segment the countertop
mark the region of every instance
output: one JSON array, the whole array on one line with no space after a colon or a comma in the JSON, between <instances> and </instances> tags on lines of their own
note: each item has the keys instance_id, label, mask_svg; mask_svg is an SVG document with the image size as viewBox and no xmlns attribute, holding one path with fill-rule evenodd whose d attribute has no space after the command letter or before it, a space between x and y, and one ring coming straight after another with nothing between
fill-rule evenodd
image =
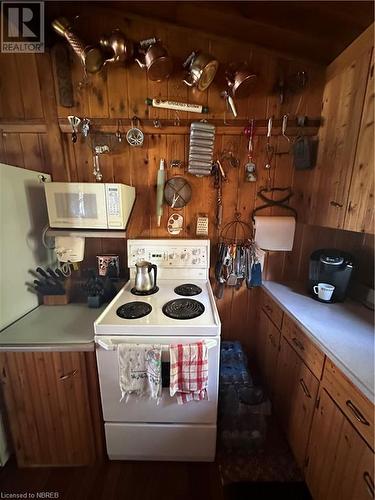
<instances>
[{"instance_id":1,"label":"countertop","mask_svg":"<svg viewBox=\"0 0 375 500\"><path fill-rule=\"evenodd\" d=\"M358 303L348 300L342 303L328 304L321 303L312 299L301 286L291 283L280 283L269 281L264 281L263 286L286 313L292 317L312 340L354 384L369 400L374 401L374 313Z\"/></svg>"},{"instance_id":2,"label":"countertop","mask_svg":"<svg viewBox=\"0 0 375 500\"><path fill-rule=\"evenodd\" d=\"M97 309L89 309L85 303L72 303L67 305L51 306L41 305L30 312L0 332L0 351L94 351L94 322L103 310L104 306Z\"/></svg>"}]
</instances>

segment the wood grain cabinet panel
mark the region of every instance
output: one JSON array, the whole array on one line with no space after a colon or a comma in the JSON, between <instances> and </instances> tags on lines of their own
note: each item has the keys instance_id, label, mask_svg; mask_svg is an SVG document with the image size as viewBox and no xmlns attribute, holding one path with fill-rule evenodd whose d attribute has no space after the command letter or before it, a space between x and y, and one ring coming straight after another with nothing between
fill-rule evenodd
<instances>
[{"instance_id":1,"label":"wood grain cabinet panel","mask_svg":"<svg viewBox=\"0 0 375 500\"><path fill-rule=\"evenodd\" d=\"M309 223L311 224L336 228L343 228L357 145L366 88L366 83L371 57L371 48L360 54L348 65L331 75L329 67L327 74L328 80L326 84L323 96L323 107L322 111L323 123L319 133L319 148L316 172L314 192Z\"/></svg>"},{"instance_id":2,"label":"wood grain cabinet panel","mask_svg":"<svg viewBox=\"0 0 375 500\"><path fill-rule=\"evenodd\" d=\"M300 468L303 469L305 463L306 451L319 385L319 381L306 366L283 336L280 343L280 350L278 359L274 401L275 410L288 439L289 444Z\"/></svg>"},{"instance_id":3,"label":"wood grain cabinet panel","mask_svg":"<svg viewBox=\"0 0 375 500\"><path fill-rule=\"evenodd\" d=\"M357 390L345 375L329 360L327 360L322 381L322 386L327 390L341 410L356 429L372 448L374 447L374 406L361 392Z\"/></svg>"},{"instance_id":4,"label":"wood grain cabinet panel","mask_svg":"<svg viewBox=\"0 0 375 500\"><path fill-rule=\"evenodd\" d=\"M267 293L263 291L262 296L262 309L273 322L278 329L281 329L284 314L282 309L278 305Z\"/></svg>"},{"instance_id":5,"label":"wood grain cabinet panel","mask_svg":"<svg viewBox=\"0 0 375 500\"><path fill-rule=\"evenodd\" d=\"M284 335L315 376L320 379L322 374L325 356L315 345L294 321L288 316L284 315L282 330L283 335Z\"/></svg>"},{"instance_id":6,"label":"wood grain cabinet panel","mask_svg":"<svg viewBox=\"0 0 375 500\"><path fill-rule=\"evenodd\" d=\"M96 397L89 389L89 380L96 374L87 373L87 366L96 367L89 358L94 357L94 353L74 352L9 352L0 354L0 374L7 413L16 454L18 466L77 465L85 465L95 463L102 451L102 431L97 414L100 410L97 404Z\"/></svg>"},{"instance_id":7,"label":"wood grain cabinet panel","mask_svg":"<svg viewBox=\"0 0 375 500\"><path fill-rule=\"evenodd\" d=\"M276 380L275 378L280 339L280 332L275 326L265 313L261 310L260 317L260 325L258 339L258 362L264 382L271 398L274 392Z\"/></svg>"},{"instance_id":8,"label":"wood grain cabinet panel","mask_svg":"<svg viewBox=\"0 0 375 500\"><path fill-rule=\"evenodd\" d=\"M321 389L319 395L319 404L314 415L309 445L306 472L305 478L314 500L368 500L374 497L374 456L372 451L367 445L325 390Z\"/></svg>"},{"instance_id":9,"label":"wood grain cabinet panel","mask_svg":"<svg viewBox=\"0 0 375 500\"><path fill-rule=\"evenodd\" d=\"M362 116L352 177L349 194L349 198L344 227L344 229L369 233L374 234L374 95L374 55L373 53L371 68L370 68Z\"/></svg>"}]
</instances>

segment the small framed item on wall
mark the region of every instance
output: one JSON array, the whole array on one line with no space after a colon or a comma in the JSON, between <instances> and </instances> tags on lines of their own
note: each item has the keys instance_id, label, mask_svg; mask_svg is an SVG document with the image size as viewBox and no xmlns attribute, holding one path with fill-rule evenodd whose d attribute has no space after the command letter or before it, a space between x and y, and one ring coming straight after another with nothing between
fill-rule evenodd
<instances>
[{"instance_id":1,"label":"small framed item on wall","mask_svg":"<svg viewBox=\"0 0 375 500\"><path fill-rule=\"evenodd\" d=\"M119 255L111 255L98 255L97 258L98 276L107 276L110 278L116 279L119 278L120 271L119 262Z\"/></svg>"}]
</instances>

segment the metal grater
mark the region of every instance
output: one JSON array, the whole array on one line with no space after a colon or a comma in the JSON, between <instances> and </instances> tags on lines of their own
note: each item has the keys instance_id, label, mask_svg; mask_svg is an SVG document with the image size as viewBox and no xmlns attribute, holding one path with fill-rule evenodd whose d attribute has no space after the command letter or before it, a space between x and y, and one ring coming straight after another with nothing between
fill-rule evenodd
<instances>
[{"instance_id":1,"label":"metal grater","mask_svg":"<svg viewBox=\"0 0 375 500\"><path fill-rule=\"evenodd\" d=\"M190 129L190 142L188 166L188 173L198 176L207 176L211 174L215 136L215 126L201 120L200 122L192 122Z\"/></svg>"}]
</instances>

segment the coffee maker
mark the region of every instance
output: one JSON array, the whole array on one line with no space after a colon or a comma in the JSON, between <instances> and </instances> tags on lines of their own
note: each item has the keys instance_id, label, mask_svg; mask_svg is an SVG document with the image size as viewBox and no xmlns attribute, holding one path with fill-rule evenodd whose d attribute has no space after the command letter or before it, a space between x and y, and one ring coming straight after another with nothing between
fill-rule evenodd
<instances>
[{"instance_id":1,"label":"coffee maker","mask_svg":"<svg viewBox=\"0 0 375 500\"><path fill-rule=\"evenodd\" d=\"M354 268L354 259L352 255L346 252L334 249L321 249L313 252L310 257L309 274L309 292L315 300L320 300L313 290L313 287L319 283L327 283L333 285L335 289L329 302L343 302L346 296L350 279Z\"/></svg>"}]
</instances>

